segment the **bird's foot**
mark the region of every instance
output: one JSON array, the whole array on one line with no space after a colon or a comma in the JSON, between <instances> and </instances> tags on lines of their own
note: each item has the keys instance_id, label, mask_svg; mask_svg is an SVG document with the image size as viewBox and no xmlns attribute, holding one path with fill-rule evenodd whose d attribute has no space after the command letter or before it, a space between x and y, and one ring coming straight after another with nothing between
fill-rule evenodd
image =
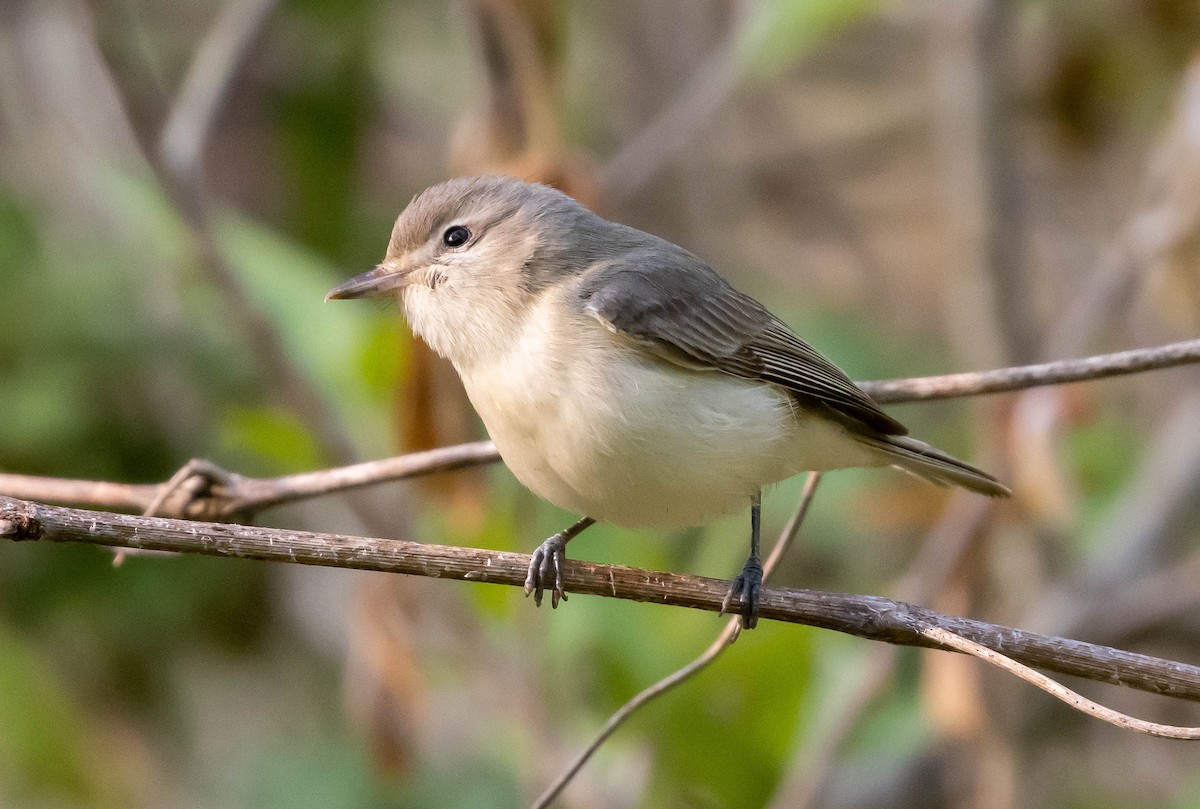
<instances>
[{"instance_id":1,"label":"bird's foot","mask_svg":"<svg viewBox=\"0 0 1200 809\"><path fill-rule=\"evenodd\" d=\"M541 607L544 589L551 588L551 607L556 608L560 600L564 601L568 600L564 587L563 568L566 560L565 547L571 537L564 531L556 534L545 540L534 552L529 565L524 587L525 596L533 594L535 605Z\"/></svg>"},{"instance_id":2,"label":"bird's foot","mask_svg":"<svg viewBox=\"0 0 1200 809\"><path fill-rule=\"evenodd\" d=\"M743 629L754 629L758 621L764 573L761 562L757 556L751 556L745 564L742 573L734 578L729 589L722 602L720 614L730 613L730 608L735 599L740 599L742 605L741 616L741 625Z\"/></svg>"}]
</instances>

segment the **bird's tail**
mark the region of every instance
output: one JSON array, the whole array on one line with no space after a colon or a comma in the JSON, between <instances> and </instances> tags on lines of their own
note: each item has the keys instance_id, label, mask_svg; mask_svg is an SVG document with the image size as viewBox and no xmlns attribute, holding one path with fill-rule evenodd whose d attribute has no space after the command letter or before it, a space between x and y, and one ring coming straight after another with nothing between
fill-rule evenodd
<instances>
[{"instance_id":1,"label":"bird's tail","mask_svg":"<svg viewBox=\"0 0 1200 809\"><path fill-rule=\"evenodd\" d=\"M992 497L1007 497L1011 495L1011 491L991 475L927 444L911 437L891 435L881 436L859 435L853 437L884 454L890 463L920 477L942 486L955 485Z\"/></svg>"}]
</instances>

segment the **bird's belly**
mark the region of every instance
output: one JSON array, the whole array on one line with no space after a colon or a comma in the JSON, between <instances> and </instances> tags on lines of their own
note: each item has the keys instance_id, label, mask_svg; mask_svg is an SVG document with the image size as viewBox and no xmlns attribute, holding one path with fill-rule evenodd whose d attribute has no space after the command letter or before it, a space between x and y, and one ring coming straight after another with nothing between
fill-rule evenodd
<instances>
[{"instance_id":1,"label":"bird's belly","mask_svg":"<svg viewBox=\"0 0 1200 809\"><path fill-rule=\"evenodd\" d=\"M539 360L537 352L527 353L464 378L470 396L506 464L523 484L540 496L569 511L627 527L699 525L747 506L755 489L805 470L844 466L837 453L851 443L839 426L798 414L788 395L776 388L710 372L692 371L631 351L615 350L612 343L598 350L578 346L570 362Z\"/></svg>"}]
</instances>

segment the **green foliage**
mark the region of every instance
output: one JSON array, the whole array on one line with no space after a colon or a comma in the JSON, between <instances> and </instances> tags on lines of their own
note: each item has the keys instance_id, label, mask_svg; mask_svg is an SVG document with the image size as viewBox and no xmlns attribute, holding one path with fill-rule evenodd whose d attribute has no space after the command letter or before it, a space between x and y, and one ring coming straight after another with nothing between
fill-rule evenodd
<instances>
[{"instance_id":1,"label":"green foliage","mask_svg":"<svg viewBox=\"0 0 1200 809\"><path fill-rule=\"evenodd\" d=\"M346 739L338 735L306 743L294 740L281 742L278 748L264 750L244 774L244 782L240 783L241 805L272 809L359 809L363 807L379 807L400 806L397 802L383 799L379 785L361 751L349 745Z\"/></svg>"},{"instance_id":2,"label":"green foliage","mask_svg":"<svg viewBox=\"0 0 1200 809\"><path fill-rule=\"evenodd\" d=\"M664 698L662 704L650 709L638 724L655 740L656 766L648 804L665 807L710 806L731 807L763 805L772 793L788 761L810 677L811 633L796 628L769 626L744 635L711 668ZM713 634L712 622L698 638L692 654L699 652Z\"/></svg>"},{"instance_id":3,"label":"green foliage","mask_svg":"<svg viewBox=\"0 0 1200 809\"><path fill-rule=\"evenodd\" d=\"M316 255L273 232L241 217L225 217L219 230L220 239L252 303L266 316L285 349L289 360L328 398L344 424L354 426L359 434L371 437L373 445L387 430L381 419L378 394L372 395L360 371L362 347L370 343L378 354L381 334L377 319L383 313L366 305L326 304L323 297L339 274ZM398 345L398 334L391 345Z\"/></svg>"},{"instance_id":4,"label":"green foliage","mask_svg":"<svg viewBox=\"0 0 1200 809\"><path fill-rule=\"evenodd\" d=\"M1089 536L1136 469L1141 453L1138 436L1130 429L1126 419L1118 413L1106 410L1095 421L1074 427L1064 435L1065 449L1070 468L1077 471L1083 496L1079 518L1080 527L1079 536Z\"/></svg>"},{"instance_id":5,"label":"green foliage","mask_svg":"<svg viewBox=\"0 0 1200 809\"><path fill-rule=\"evenodd\" d=\"M292 470L320 468L323 459L322 454L305 427L292 412L275 408L248 409L234 406L229 409L219 432L218 445L223 456L233 459L243 474L256 474L264 476L283 474Z\"/></svg>"},{"instance_id":6,"label":"green foliage","mask_svg":"<svg viewBox=\"0 0 1200 809\"><path fill-rule=\"evenodd\" d=\"M74 699L32 645L7 628L0 628L0 728L0 782L4 783L3 794L19 805L55 804L65 806L116 807L124 805L112 774L106 771L107 762L88 729L85 717L74 705Z\"/></svg>"}]
</instances>

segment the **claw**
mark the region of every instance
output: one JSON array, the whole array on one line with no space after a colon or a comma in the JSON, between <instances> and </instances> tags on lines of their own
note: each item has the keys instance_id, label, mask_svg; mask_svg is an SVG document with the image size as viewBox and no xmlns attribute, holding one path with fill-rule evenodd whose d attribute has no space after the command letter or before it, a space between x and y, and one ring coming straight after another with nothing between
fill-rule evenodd
<instances>
[{"instance_id":1,"label":"claw","mask_svg":"<svg viewBox=\"0 0 1200 809\"><path fill-rule=\"evenodd\" d=\"M535 605L540 607L544 590L552 580L551 607L556 608L560 600L565 602L568 598L565 590L564 571L566 559L565 549L568 542L596 522L592 517L583 517L571 526L545 540L534 552L530 561L524 586L526 596L533 594Z\"/></svg>"},{"instance_id":2,"label":"claw","mask_svg":"<svg viewBox=\"0 0 1200 809\"><path fill-rule=\"evenodd\" d=\"M741 574L734 578L722 602L720 615L732 612L730 608L736 598L742 603L741 617L741 626L745 629L752 629L757 626L762 592L763 572L760 560L752 555L747 561Z\"/></svg>"},{"instance_id":3,"label":"claw","mask_svg":"<svg viewBox=\"0 0 1200 809\"><path fill-rule=\"evenodd\" d=\"M533 594L535 605L541 607L544 591L552 581L551 596L551 607L556 609L560 600L567 601L567 596L564 587L565 546L568 539L561 532L550 537L533 552L524 586L526 596Z\"/></svg>"}]
</instances>

